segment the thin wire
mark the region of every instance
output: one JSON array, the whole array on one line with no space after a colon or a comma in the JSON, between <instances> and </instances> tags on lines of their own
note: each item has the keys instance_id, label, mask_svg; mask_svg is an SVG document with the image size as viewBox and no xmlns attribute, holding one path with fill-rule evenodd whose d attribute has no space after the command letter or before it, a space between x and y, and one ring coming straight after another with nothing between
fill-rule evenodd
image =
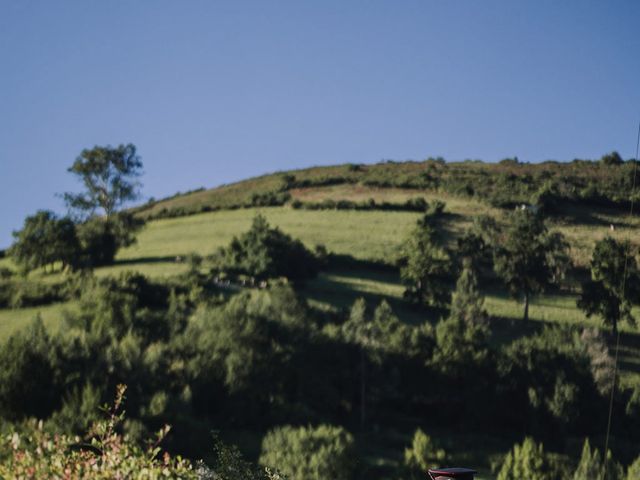
<instances>
[{"instance_id":1,"label":"thin wire","mask_svg":"<svg viewBox=\"0 0 640 480\"><path fill-rule=\"evenodd\" d=\"M605 441L605 447L603 455L603 461L604 465L603 472L603 480L607 480L608 466L607 459L613 410L613 405L617 380L619 354L620 338L621 337L620 328L616 328L617 332L615 350L615 354L613 380L610 397L608 417L607 427ZM640 122L639 124L633 173L633 180L630 205L630 214L631 220L633 216L636 182L636 175L640 145ZM628 260L629 256L628 253L625 257L623 274L622 293L622 298L624 298L626 285ZM629 238L630 240L630 231Z\"/></svg>"}]
</instances>

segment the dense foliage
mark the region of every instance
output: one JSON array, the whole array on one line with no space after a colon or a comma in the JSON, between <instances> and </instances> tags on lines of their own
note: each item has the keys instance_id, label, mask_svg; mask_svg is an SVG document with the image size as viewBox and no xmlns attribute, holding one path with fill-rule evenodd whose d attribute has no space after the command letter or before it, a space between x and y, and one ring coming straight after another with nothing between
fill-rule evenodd
<instances>
[{"instance_id":1,"label":"dense foliage","mask_svg":"<svg viewBox=\"0 0 640 480\"><path fill-rule=\"evenodd\" d=\"M624 320L634 325L635 320L631 310L632 305L640 302L640 276L636 260L636 254L629 243L621 243L610 237L606 237L596 243L591 262L591 279L582 284L582 293L577 303L579 308L585 311L587 316L596 315L601 317L606 324L610 325L614 333L617 332L619 321Z\"/></svg>"},{"instance_id":2,"label":"dense foliage","mask_svg":"<svg viewBox=\"0 0 640 480\"><path fill-rule=\"evenodd\" d=\"M536 212L528 209L515 210L512 215L510 224L504 233L504 237L495 250L495 261L496 271L506 284L512 295L524 297L524 321L528 320L528 312L530 297L535 294L542 292L559 283L564 275L569 263L568 250L569 246L563 236L557 232L549 233L545 225L542 216Z\"/></svg>"},{"instance_id":3,"label":"dense foliage","mask_svg":"<svg viewBox=\"0 0 640 480\"><path fill-rule=\"evenodd\" d=\"M423 215L403 245L398 269L413 306L392 295L370 295L367 284L359 287L363 297L330 311L304 299L304 284L332 281L330 273L310 282L329 261L341 260L320 247L313 251L257 215L250 229L210 257L186 256L185 273L161 280L131 273L93 276L86 268L111 263L118 249L133 242L138 218L117 209L136 186L110 183L125 188L106 204L94 203L106 216L90 216L79 223L44 211L28 218L10 253L24 270L61 265L64 274L28 277L0 268L0 307L20 307L73 299L75 308L65 313L57 329L48 329L37 319L0 344L0 416L18 429L42 418L44 426L3 437L11 459L0 466L42 474L48 468L93 468L97 463L116 469L169 469L170 476L184 467L184 474L226 480L260 480L282 478L350 479L367 474L367 440L383 431L394 460L384 466L386 478L420 478L425 469L464 456L432 432L480 432L490 438L526 438L496 463L500 480L582 478L607 469L623 480L623 468L585 443L580 462L576 441L593 434L594 424L604 425L617 372L604 332L581 326L546 328L538 321L511 331L506 319L489 317L479 285L493 287L502 279L515 297L524 297L525 319L530 296L559 286L568 265L565 239L547 229L542 215L562 210L558 200L594 195L591 175L604 177L603 190L628 183L629 164L612 154L593 164L530 166L511 159L489 167L470 162L451 166L435 159L408 165L400 176L395 165L354 166L322 176L277 175L267 190L252 192L251 205L281 204L291 200L297 188L360 182L381 187L397 186L455 192L507 206L519 201L537 203L540 209L519 207L499 223L479 217L467 232L447 243L440 221L448 216L441 202L413 198L405 203L313 202L292 203L293 208L378 209L421 211ZM583 283L581 305L587 314L600 315L615 328L620 320L629 318L640 286L632 248L607 238L597 244L591 265L591 279ZM64 457L62 447L99 420L99 407L122 382L131 385L127 418L112 433L119 457L104 456L102 462L81 450ZM611 430L623 446L616 451L626 467L638 453L634 448L640 440L640 388L625 385L612 396L616 417ZM149 459L140 441L169 423L176 426L165 439L169 451L193 458L206 457L209 468L153 457ZM234 436L257 460L261 442L260 463L280 469L270 473L243 459L238 450L211 439L211 430ZM396 316L397 308L411 308L416 321L404 323ZM629 200L608 190L602 200L618 206ZM127 152L134 173L141 167L133 149ZM96 151L94 161L104 162L113 153ZM388 264L375 266L384 276L392 269ZM638 469L637 460L626 473L630 480ZM89 190L82 199L88 205L95 200ZM485 175L485 167L497 170L498 175ZM38 448L47 453L36 459Z\"/></svg>"},{"instance_id":4,"label":"dense foliage","mask_svg":"<svg viewBox=\"0 0 640 480\"><path fill-rule=\"evenodd\" d=\"M537 204L548 214L562 214L568 206L576 203L604 207L625 208L629 205L634 177L634 160L622 161L618 153L612 152L595 161L579 159L569 162L548 161L534 164L520 162L516 159L506 159L497 163L484 163L478 160L468 160L460 162L446 162L441 158L429 158L423 161L408 161L404 162L386 161L371 165L343 165L313 168L264 176L210 190L199 190L152 202L140 208L140 213L146 218L172 217L214 210L252 207L258 205L283 205L289 201L294 208L379 208L375 206L368 207L366 203L314 202L299 200L289 194L301 189L349 185L378 188L397 188L468 197L497 207L510 209L523 204ZM407 208L403 203L389 203L385 208L401 210Z\"/></svg>"},{"instance_id":5,"label":"dense foliage","mask_svg":"<svg viewBox=\"0 0 640 480\"><path fill-rule=\"evenodd\" d=\"M433 225L431 215L426 215L415 227L402 247L399 260L401 278L406 285L405 296L413 302L436 307L446 306L450 300L451 259L449 253L443 246Z\"/></svg>"},{"instance_id":6,"label":"dense foliage","mask_svg":"<svg viewBox=\"0 0 640 480\"><path fill-rule=\"evenodd\" d=\"M65 193L64 198L68 206L80 214L92 216L98 208L108 219L114 214L127 202L138 198L138 183L135 179L141 175L142 163L133 144L115 146L96 146L91 149L84 149L71 166L68 171L76 176L83 184L84 192L77 194Z\"/></svg>"},{"instance_id":7,"label":"dense foliage","mask_svg":"<svg viewBox=\"0 0 640 480\"><path fill-rule=\"evenodd\" d=\"M522 444L516 444L513 448L507 455L498 475L498 480L560 480L561 476L558 471L554 469L553 465L544 449L543 444L538 444L531 438L527 437Z\"/></svg>"},{"instance_id":8,"label":"dense foliage","mask_svg":"<svg viewBox=\"0 0 640 480\"><path fill-rule=\"evenodd\" d=\"M268 432L262 442L262 451L259 462L265 466L276 467L290 480L351 480L355 465L353 436L343 428L329 425L321 425L317 427L302 427L282 426Z\"/></svg>"},{"instance_id":9,"label":"dense foliage","mask_svg":"<svg viewBox=\"0 0 640 480\"><path fill-rule=\"evenodd\" d=\"M321 261L299 241L292 238L278 229L270 227L264 216L259 215L254 218L251 228L245 233L233 239L229 246L220 250L216 259L216 268L224 272L235 276L243 274L256 281L261 281L271 278L284 277L293 281L300 281L316 276Z\"/></svg>"}]
</instances>

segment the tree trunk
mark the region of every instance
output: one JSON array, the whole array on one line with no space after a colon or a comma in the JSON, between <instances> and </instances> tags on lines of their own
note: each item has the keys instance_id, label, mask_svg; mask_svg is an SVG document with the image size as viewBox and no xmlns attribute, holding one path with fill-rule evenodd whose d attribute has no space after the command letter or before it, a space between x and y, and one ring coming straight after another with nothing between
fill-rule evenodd
<instances>
[{"instance_id":1,"label":"tree trunk","mask_svg":"<svg viewBox=\"0 0 640 480\"><path fill-rule=\"evenodd\" d=\"M525 291L525 299L524 316L524 320L526 323L529 319L529 292L527 291Z\"/></svg>"}]
</instances>

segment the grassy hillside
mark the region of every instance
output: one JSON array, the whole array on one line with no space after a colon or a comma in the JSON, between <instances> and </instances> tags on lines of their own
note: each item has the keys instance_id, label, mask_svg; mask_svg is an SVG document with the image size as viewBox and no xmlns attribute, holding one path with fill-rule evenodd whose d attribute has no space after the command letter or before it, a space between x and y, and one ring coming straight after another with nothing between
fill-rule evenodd
<instances>
[{"instance_id":1,"label":"grassy hillside","mask_svg":"<svg viewBox=\"0 0 640 480\"><path fill-rule=\"evenodd\" d=\"M205 256L228 244L233 237L247 230L256 214L264 214L268 222L311 247L322 244L334 257L327 268L300 290L312 306L323 310L344 311L359 297L365 297L371 305L387 299L401 320L414 324L437 321L435 314L408 304L403 297L404 288L395 265L400 245L423 213L416 211L403 211L406 202L419 197L431 204L441 200L446 206L439 228L450 246L470 227L476 217L486 215L500 223L515 203L543 203L547 209L550 227L563 233L570 243L572 260L577 267L587 267L595 242L607 235L639 242L640 217L628 215L624 188L628 179L627 165L615 167L589 162L566 164L522 165L511 161L493 165L470 162L447 164L432 160L427 162L387 163L366 166L346 165L276 173L209 190L200 190L138 207L135 213L148 221L137 237L137 243L119 252L114 265L95 270L98 277L134 270L155 279L170 280L188 269L185 259L192 253ZM587 319L576 306L577 292L574 284L568 284L561 292L535 297L530 307L531 323L522 323L522 305L513 299L498 285L482 285L486 308L491 316L492 343L503 345L552 325L574 324L602 327L598 318ZM55 330L67 311L78 307L75 302L67 302L20 309L0 309L0 338L5 339L39 314L48 329ZM362 452L370 464L382 466L398 461L393 455L407 443L407 430L399 427L397 432L385 431L367 434L373 438L361 438L361 444L372 444ZM623 386L640 385L640 328L622 324L620 365ZM482 439L487 448L475 449L472 456L457 454L456 461L482 465L518 439L495 439ZM29 278L39 282L55 283L62 279L59 273L32 272ZM326 208L341 201L376 205L372 209ZM475 436L457 436L450 441L457 446L475 440ZM539 192L546 189L553 191L552 202L540 199ZM0 267L13 268L10 259L0 259ZM591 189L597 181L603 186L599 192ZM397 423L411 423L412 419L398 418Z\"/></svg>"}]
</instances>

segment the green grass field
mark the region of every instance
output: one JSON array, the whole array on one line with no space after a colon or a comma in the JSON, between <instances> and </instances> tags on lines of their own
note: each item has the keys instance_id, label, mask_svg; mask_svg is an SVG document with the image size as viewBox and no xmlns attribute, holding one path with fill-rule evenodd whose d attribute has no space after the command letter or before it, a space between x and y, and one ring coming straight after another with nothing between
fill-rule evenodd
<instances>
[{"instance_id":1,"label":"green grass field","mask_svg":"<svg viewBox=\"0 0 640 480\"><path fill-rule=\"evenodd\" d=\"M150 222L139 235L137 244L121 251L116 259L130 261L168 263L175 262L175 257L195 253L206 255L227 244L232 238L248 229L254 216L259 213L265 216L271 225L279 227L285 232L302 240L309 248L321 243L332 253L354 256L355 259L388 262L395 260L398 246L419 217L419 213L368 211L313 211L295 210L288 207L272 207L268 208L244 209L206 213Z\"/></svg>"},{"instance_id":2,"label":"green grass field","mask_svg":"<svg viewBox=\"0 0 640 480\"><path fill-rule=\"evenodd\" d=\"M4 341L16 332L23 328L36 318L40 317L47 329L52 333L56 331L60 325L64 317L65 312L74 312L78 305L73 302L66 302L42 306L17 309L0 309L0 341Z\"/></svg>"}]
</instances>

